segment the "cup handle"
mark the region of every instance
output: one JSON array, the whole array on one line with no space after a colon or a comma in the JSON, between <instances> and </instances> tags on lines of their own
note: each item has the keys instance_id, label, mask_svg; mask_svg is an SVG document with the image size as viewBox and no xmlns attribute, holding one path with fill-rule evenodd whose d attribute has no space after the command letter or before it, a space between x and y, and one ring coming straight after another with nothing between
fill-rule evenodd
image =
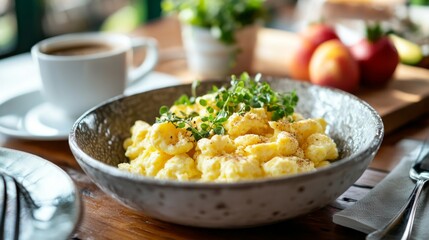
<instances>
[{"instance_id":1,"label":"cup handle","mask_svg":"<svg viewBox=\"0 0 429 240\"><path fill-rule=\"evenodd\" d=\"M157 43L156 39L144 38L135 37L130 39L131 41L133 52L140 48L146 48L146 56L143 62L137 67L131 70L130 70L128 78L128 87L137 81L136 80L140 79L154 69L158 61L159 57Z\"/></svg>"}]
</instances>

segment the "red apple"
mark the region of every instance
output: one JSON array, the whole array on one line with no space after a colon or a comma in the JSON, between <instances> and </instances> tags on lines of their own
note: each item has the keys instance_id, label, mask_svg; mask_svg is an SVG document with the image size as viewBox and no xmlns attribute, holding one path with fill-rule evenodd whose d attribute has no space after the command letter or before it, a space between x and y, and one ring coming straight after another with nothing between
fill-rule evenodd
<instances>
[{"instance_id":1,"label":"red apple","mask_svg":"<svg viewBox=\"0 0 429 240\"><path fill-rule=\"evenodd\" d=\"M310 25L301 31L299 35L299 40L298 44L292 51L290 60L288 63L288 68L290 76L295 79L304 80L310 80L309 69L309 64L312 56L316 48L321 44L326 41L333 39L339 39L334 29L329 25L319 23Z\"/></svg>"},{"instance_id":2,"label":"red apple","mask_svg":"<svg viewBox=\"0 0 429 240\"><path fill-rule=\"evenodd\" d=\"M367 38L361 40L361 41L350 47L350 49L354 57L358 62L361 74L361 81L363 85L378 87L384 86L391 80L399 61L399 55L395 47L389 38L381 32L380 26L376 25L372 27L368 27L367 32Z\"/></svg>"},{"instance_id":3,"label":"red apple","mask_svg":"<svg viewBox=\"0 0 429 240\"><path fill-rule=\"evenodd\" d=\"M351 54L347 46L345 46L340 40L334 39L322 43L315 51L311 59L309 68L310 70L310 79L312 83L319 85L337 88L345 91L352 92L356 91L359 86L359 68L357 63Z\"/></svg>"},{"instance_id":4,"label":"red apple","mask_svg":"<svg viewBox=\"0 0 429 240\"><path fill-rule=\"evenodd\" d=\"M335 29L330 25L329 25L322 23L315 23L317 24L312 24L310 25L300 33L301 36L306 39L312 42L314 45L319 46L320 44L329 40L335 39L339 39L338 35L336 33Z\"/></svg>"},{"instance_id":5,"label":"red apple","mask_svg":"<svg viewBox=\"0 0 429 240\"><path fill-rule=\"evenodd\" d=\"M304 80L309 81L310 77L309 76L309 63L313 54L314 50L316 49L316 45L309 41L301 37L296 47L292 49L291 56L288 63L288 71L290 76L295 79L300 80Z\"/></svg>"}]
</instances>

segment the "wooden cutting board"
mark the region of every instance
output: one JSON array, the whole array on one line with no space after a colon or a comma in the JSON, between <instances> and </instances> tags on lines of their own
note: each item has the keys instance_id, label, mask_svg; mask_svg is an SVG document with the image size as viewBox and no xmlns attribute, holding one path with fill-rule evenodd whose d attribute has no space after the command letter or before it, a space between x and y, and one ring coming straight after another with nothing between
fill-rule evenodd
<instances>
[{"instance_id":1,"label":"wooden cutting board","mask_svg":"<svg viewBox=\"0 0 429 240\"><path fill-rule=\"evenodd\" d=\"M429 112L429 70L400 64L395 72L394 79L389 85L381 89L361 89L354 94L368 103L377 110L383 120L386 134L409 122L426 112ZM296 45L298 39L296 34L279 30L271 29L263 29L259 31L258 40L258 45L256 49L256 56L253 68L255 72L277 76L282 76L287 77L288 74L286 62L290 56L291 51Z\"/></svg>"}]
</instances>

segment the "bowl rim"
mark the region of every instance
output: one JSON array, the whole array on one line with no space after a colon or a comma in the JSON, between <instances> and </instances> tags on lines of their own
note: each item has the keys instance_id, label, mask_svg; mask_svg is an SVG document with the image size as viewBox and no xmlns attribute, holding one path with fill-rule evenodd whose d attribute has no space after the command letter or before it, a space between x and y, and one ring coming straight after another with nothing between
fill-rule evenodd
<instances>
[{"instance_id":1,"label":"bowl rim","mask_svg":"<svg viewBox=\"0 0 429 240\"><path fill-rule=\"evenodd\" d=\"M90 166L92 168L112 176L112 177L130 180L143 184L149 184L154 186L207 189L239 188L256 187L264 185L268 183L273 184L281 184L286 181L289 182L299 182L309 176L329 175L341 166L347 167L349 165L353 164L353 161L360 161L368 157L373 153L377 152L384 138L384 127L382 119L376 110L365 101L350 93L334 88L321 86L284 77L263 77L263 81L276 81L280 80L285 81L292 81L304 86L306 88L316 88L317 91L330 91L336 94L346 95L354 101L356 101L363 105L370 113L378 124L376 124L375 135L376 136L366 149L358 151L347 157L336 160L329 165L310 172L274 177L269 177L231 182L214 182L192 181L182 181L170 179L158 179L153 177L149 177L121 170L117 167L105 163L98 159L93 158L87 154L77 145L75 133L80 122L99 108L103 107L117 101L140 94L181 86L191 86L191 83L170 86L129 95L122 94L107 100L95 106L88 110L77 119L71 128L68 140L71 151L80 165L83 164ZM221 82L221 80L205 80L204 82L210 83Z\"/></svg>"}]
</instances>

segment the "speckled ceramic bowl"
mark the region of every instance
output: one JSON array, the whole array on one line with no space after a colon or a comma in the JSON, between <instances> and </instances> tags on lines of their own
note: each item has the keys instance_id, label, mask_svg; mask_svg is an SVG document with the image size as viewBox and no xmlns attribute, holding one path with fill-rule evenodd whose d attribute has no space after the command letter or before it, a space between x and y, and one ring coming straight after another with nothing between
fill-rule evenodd
<instances>
[{"instance_id":1,"label":"speckled ceramic bowl","mask_svg":"<svg viewBox=\"0 0 429 240\"><path fill-rule=\"evenodd\" d=\"M170 105L183 93L191 94L189 85L166 88L137 94L130 96L121 96L110 100L88 111L75 122L69 138L70 148L81 167L100 188L115 199L127 206L155 218L179 224L194 226L217 228L233 228L263 225L295 217L322 207L334 200L346 190L360 177L374 157L382 141L383 135L383 125L381 119L374 109L354 96L340 91L316 86L286 79L269 79L273 88L282 91L295 90L300 98L297 110L306 117L323 117L329 122L328 133L335 140L340 151L340 159L329 166L310 173L281 177L234 183L205 183L158 180L121 171L116 166L120 163L129 161L124 155L123 142L130 134L130 128L136 120L141 119L153 124L161 105ZM213 82L203 82L202 91L212 86Z\"/></svg>"}]
</instances>

